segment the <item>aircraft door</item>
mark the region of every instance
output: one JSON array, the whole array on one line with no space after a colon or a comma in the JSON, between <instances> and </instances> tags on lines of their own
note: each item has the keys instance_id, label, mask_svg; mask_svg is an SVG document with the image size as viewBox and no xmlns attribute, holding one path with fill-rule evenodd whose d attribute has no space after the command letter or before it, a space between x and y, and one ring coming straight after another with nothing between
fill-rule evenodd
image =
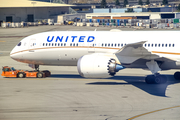
<instances>
[{"instance_id":1,"label":"aircraft door","mask_svg":"<svg viewBox=\"0 0 180 120\"><path fill-rule=\"evenodd\" d=\"M96 39L94 39L94 42L90 42L88 45L88 53L95 53L95 50L97 49L95 49L97 45L96 43Z\"/></svg>"},{"instance_id":2,"label":"aircraft door","mask_svg":"<svg viewBox=\"0 0 180 120\"><path fill-rule=\"evenodd\" d=\"M29 44L29 52L34 52L33 48L34 49L36 45L36 39L30 39Z\"/></svg>"},{"instance_id":3,"label":"aircraft door","mask_svg":"<svg viewBox=\"0 0 180 120\"><path fill-rule=\"evenodd\" d=\"M31 49L35 48L36 44L36 39L30 39L29 45L29 49Z\"/></svg>"}]
</instances>

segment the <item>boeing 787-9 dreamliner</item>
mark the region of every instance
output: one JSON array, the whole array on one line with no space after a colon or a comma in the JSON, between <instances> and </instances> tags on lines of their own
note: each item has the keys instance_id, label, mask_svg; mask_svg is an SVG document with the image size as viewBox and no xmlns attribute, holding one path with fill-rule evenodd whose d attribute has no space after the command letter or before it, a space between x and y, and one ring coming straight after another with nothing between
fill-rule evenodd
<instances>
[{"instance_id":1,"label":"boeing 787-9 dreamliner","mask_svg":"<svg viewBox=\"0 0 180 120\"><path fill-rule=\"evenodd\" d=\"M10 54L11 58L17 61L34 65L36 70L38 70L40 65L65 66L77 66L78 72L82 77L91 78L106 78L114 76L118 71L127 68L136 68L147 69L151 71L153 75L148 75L145 79L147 84L156 83L158 84L167 82L166 78L157 72L164 70L176 69L180 69L180 37L179 39L180 31L124 31L112 30L110 31L59 31L45 32L31 35L21 40L13 49ZM174 75L175 79L180 79L180 72L176 72Z\"/></svg>"}]
</instances>

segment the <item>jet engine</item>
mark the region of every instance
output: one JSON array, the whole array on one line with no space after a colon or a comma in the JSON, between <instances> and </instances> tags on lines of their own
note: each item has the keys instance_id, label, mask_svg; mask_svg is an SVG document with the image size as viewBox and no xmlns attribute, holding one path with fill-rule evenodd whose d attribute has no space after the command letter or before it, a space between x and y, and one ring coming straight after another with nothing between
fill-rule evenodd
<instances>
[{"instance_id":1,"label":"jet engine","mask_svg":"<svg viewBox=\"0 0 180 120\"><path fill-rule=\"evenodd\" d=\"M95 54L85 55L83 56L78 60L77 67L79 73L82 77L91 78L106 78L114 76L119 70L123 69L125 68L121 65L116 63L116 60L111 56L110 56L103 54L93 53Z\"/></svg>"}]
</instances>

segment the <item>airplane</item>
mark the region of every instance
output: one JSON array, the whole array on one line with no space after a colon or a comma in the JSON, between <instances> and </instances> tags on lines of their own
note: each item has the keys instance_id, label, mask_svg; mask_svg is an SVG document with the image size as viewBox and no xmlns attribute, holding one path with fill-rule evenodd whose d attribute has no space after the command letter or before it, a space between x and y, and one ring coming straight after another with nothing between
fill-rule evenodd
<instances>
[{"instance_id":1,"label":"airplane","mask_svg":"<svg viewBox=\"0 0 180 120\"><path fill-rule=\"evenodd\" d=\"M17 61L29 64L34 66L37 71L39 70L39 65L64 66L76 66L79 73L82 77L89 78L106 78L114 76L118 71L127 68L139 68L152 71L152 75L148 75L145 79L146 83L151 84L159 84L166 83L167 79L166 77L158 73L160 71L174 69L180 69L180 47L179 40L178 36L180 33L179 31L122 31L114 29L116 30L104 31L54 31L39 33L26 37L19 42L13 49L10 54L11 58ZM180 79L180 72L176 72L174 75L174 79Z\"/></svg>"}]
</instances>

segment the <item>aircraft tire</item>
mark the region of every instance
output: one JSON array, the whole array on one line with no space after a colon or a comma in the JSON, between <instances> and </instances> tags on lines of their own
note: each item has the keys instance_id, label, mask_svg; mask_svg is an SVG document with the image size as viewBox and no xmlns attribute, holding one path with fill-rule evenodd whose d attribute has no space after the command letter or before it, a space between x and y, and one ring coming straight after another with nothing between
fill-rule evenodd
<instances>
[{"instance_id":1,"label":"aircraft tire","mask_svg":"<svg viewBox=\"0 0 180 120\"><path fill-rule=\"evenodd\" d=\"M150 75L146 77L145 80L147 84L163 84L167 82L167 77L165 76L160 75L155 77L154 75Z\"/></svg>"},{"instance_id":2,"label":"aircraft tire","mask_svg":"<svg viewBox=\"0 0 180 120\"><path fill-rule=\"evenodd\" d=\"M163 84L167 82L167 77L165 76L161 76L162 78L162 82L161 83Z\"/></svg>"},{"instance_id":3,"label":"aircraft tire","mask_svg":"<svg viewBox=\"0 0 180 120\"><path fill-rule=\"evenodd\" d=\"M23 72L19 72L17 76L19 77L17 78L24 78L25 77L25 73Z\"/></svg>"},{"instance_id":4,"label":"aircraft tire","mask_svg":"<svg viewBox=\"0 0 180 120\"><path fill-rule=\"evenodd\" d=\"M159 76L156 76L154 80L154 83L157 84L161 84L163 82L163 78L160 74Z\"/></svg>"},{"instance_id":5,"label":"aircraft tire","mask_svg":"<svg viewBox=\"0 0 180 120\"><path fill-rule=\"evenodd\" d=\"M174 78L177 80L180 80L180 72L175 72L174 74Z\"/></svg>"},{"instance_id":6,"label":"aircraft tire","mask_svg":"<svg viewBox=\"0 0 180 120\"><path fill-rule=\"evenodd\" d=\"M154 80L154 83L157 84L163 84L167 82L167 77L166 76L158 75L160 76L156 76Z\"/></svg>"},{"instance_id":7,"label":"aircraft tire","mask_svg":"<svg viewBox=\"0 0 180 120\"><path fill-rule=\"evenodd\" d=\"M43 73L42 72L38 72L37 74L37 78L42 78L43 77Z\"/></svg>"},{"instance_id":8,"label":"aircraft tire","mask_svg":"<svg viewBox=\"0 0 180 120\"><path fill-rule=\"evenodd\" d=\"M153 75L148 75L145 79L146 83L149 84L153 84L154 82L155 76Z\"/></svg>"},{"instance_id":9,"label":"aircraft tire","mask_svg":"<svg viewBox=\"0 0 180 120\"><path fill-rule=\"evenodd\" d=\"M44 75L47 77L51 76L51 72L47 70L41 71L46 74Z\"/></svg>"}]
</instances>

